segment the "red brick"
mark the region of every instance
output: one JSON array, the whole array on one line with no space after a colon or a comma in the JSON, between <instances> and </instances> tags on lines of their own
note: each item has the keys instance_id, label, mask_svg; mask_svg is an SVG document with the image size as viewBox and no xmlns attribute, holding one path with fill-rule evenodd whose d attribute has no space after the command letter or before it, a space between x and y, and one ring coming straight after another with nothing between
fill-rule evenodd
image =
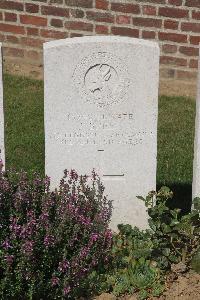
<instances>
[{"instance_id":1,"label":"red brick","mask_svg":"<svg viewBox=\"0 0 200 300\"><path fill-rule=\"evenodd\" d=\"M149 3L160 4L165 4L166 2L166 0L148 0Z\"/></svg>"},{"instance_id":2,"label":"red brick","mask_svg":"<svg viewBox=\"0 0 200 300\"><path fill-rule=\"evenodd\" d=\"M144 18L136 17L132 19L133 23L133 25L147 27L152 27L161 28L162 22L162 20L160 19L148 18Z\"/></svg>"},{"instance_id":3,"label":"red brick","mask_svg":"<svg viewBox=\"0 0 200 300\"><path fill-rule=\"evenodd\" d=\"M67 21L65 24L65 28L73 30L87 31L91 31L89 32L93 31L93 24L79 21Z\"/></svg>"},{"instance_id":4,"label":"red brick","mask_svg":"<svg viewBox=\"0 0 200 300\"><path fill-rule=\"evenodd\" d=\"M26 12L33 13L38 13L39 11L39 5L34 4L30 3L27 3L25 4Z\"/></svg>"},{"instance_id":5,"label":"red brick","mask_svg":"<svg viewBox=\"0 0 200 300\"><path fill-rule=\"evenodd\" d=\"M4 12L4 15L5 21L12 22L16 22L17 20L17 14L13 13L10 13Z\"/></svg>"},{"instance_id":6,"label":"red brick","mask_svg":"<svg viewBox=\"0 0 200 300\"><path fill-rule=\"evenodd\" d=\"M114 16L109 13L104 13L91 11L87 11L86 15L88 20L96 21L97 22L114 23Z\"/></svg>"},{"instance_id":7,"label":"red brick","mask_svg":"<svg viewBox=\"0 0 200 300\"><path fill-rule=\"evenodd\" d=\"M55 4L53 3L59 4L63 4L63 0L50 0L50 4Z\"/></svg>"},{"instance_id":8,"label":"red brick","mask_svg":"<svg viewBox=\"0 0 200 300\"><path fill-rule=\"evenodd\" d=\"M83 18L84 16L84 11L79 9L71 9L70 12L71 16L75 18Z\"/></svg>"},{"instance_id":9,"label":"red brick","mask_svg":"<svg viewBox=\"0 0 200 300\"><path fill-rule=\"evenodd\" d=\"M9 32L17 34L25 34L25 30L24 27L15 25L6 24L0 23L0 31Z\"/></svg>"},{"instance_id":10,"label":"red brick","mask_svg":"<svg viewBox=\"0 0 200 300\"><path fill-rule=\"evenodd\" d=\"M31 28L27 27L26 29L27 31L27 35L37 36L39 33L39 29L37 28L33 28L29 27Z\"/></svg>"},{"instance_id":11,"label":"red brick","mask_svg":"<svg viewBox=\"0 0 200 300\"><path fill-rule=\"evenodd\" d=\"M171 41L179 43L187 43L187 35L174 33L161 32L160 31L158 35L159 39L160 40L164 40Z\"/></svg>"},{"instance_id":12,"label":"red brick","mask_svg":"<svg viewBox=\"0 0 200 300\"><path fill-rule=\"evenodd\" d=\"M51 19L50 24L52 25L50 26L61 28L59 27L63 27L63 21L60 19Z\"/></svg>"},{"instance_id":13,"label":"red brick","mask_svg":"<svg viewBox=\"0 0 200 300\"><path fill-rule=\"evenodd\" d=\"M176 53L177 51L177 46L175 45L166 44L162 45L162 52L165 53Z\"/></svg>"},{"instance_id":14,"label":"red brick","mask_svg":"<svg viewBox=\"0 0 200 300\"><path fill-rule=\"evenodd\" d=\"M0 8L3 9L12 10L23 11L23 3L21 3L14 1L7 1L1 0L0 3Z\"/></svg>"},{"instance_id":15,"label":"red brick","mask_svg":"<svg viewBox=\"0 0 200 300\"><path fill-rule=\"evenodd\" d=\"M161 16L173 18L187 18L189 14L189 11L184 9L175 8L167 7L160 7L158 13Z\"/></svg>"},{"instance_id":16,"label":"red brick","mask_svg":"<svg viewBox=\"0 0 200 300\"><path fill-rule=\"evenodd\" d=\"M120 15L116 16L116 23L119 24L130 24L131 18L130 16L123 15Z\"/></svg>"},{"instance_id":17,"label":"red brick","mask_svg":"<svg viewBox=\"0 0 200 300\"><path fill-rule=\"evenodd\" d=\"M200 36L190 36L190 43L195 45L199 45L200 43Z\"/></svg>"},{"instance_id":18,"label":"red brick","mask_svg":"<svg viewBox=\"0 0 200 300\"><path fill-rule=\"evenodd\" d=\"M166 68L160 68L160 77L163 78L174 78L175 76L175 70L173 69L169 69L165 67Z\"/></svg>"},{"instance_id":19,"label":"red brick","mask_svg":"<svg viewBox=\"0 0 200 300\"><path fill-rule=\"evenodd\" d=\"M41 9L42 14L45 15L50 15L64 17L69 17L69 9L61 8L62 7L48 6L42 6Z\"/></svg>"},{"instance_id":20,"label":"red brick","mask_svg":"<svg viewBox=\"0 0 200 300\"><path fill-rule=\"evenodd\" d=\"M196 59L190 59L189 66L191 68L198 68L198 60Z\"/></svg>"},{"instance_id":21,"label":"red brick","mask_svg":"<svg viewBox=\"0 0 200 300\"><path fill-rule=\"evenodd\" d=\"M200 11L192 11L192 18L195 19L200 20Z\"/></svg>"},{"instance_id":22,"label":"red brick","mask_svg":"<svg viewBox=\"0 0 200 300\"><path fill-rule=\"evenodd\" d=\"M26 50L24 54L25 55L25 59L27 59L34 62L37 61L37 62L42 60L42 55L41 53L34 50Z\"/></svg>"},{"instance_id":23,"label":"red brick","mask_svg":"<svg viewBox=\"0 0 200 300\"><path fill-rule=\"evenodd\" d=\"M154 39L155 37L155 32L153 31L142 31L142 38L147 39Z\"/></svg>"},{"instance_id":24,"label":"red brick","mask_svg":"<svg viewBox=\"0 0 200 300\"><path fill-rule=\"evenodd\" d=\"M82 37L83 35L79 33L72 33L74 32L70 33L70 38L77 37Z\"/></svg>"},{"instance_id":25,"label":"red brick","mask_svg":"<svg viewBox=\"0 0 200 300\"><path fill-rule=\"evenodd\" d=\"M21 40L22 45L28 46L31 47L42 48L43 42L45 42L39 39L35 39L27 37L22 37Z\"/></svg>"},{"instance_id":26,"label":"red brick","mask_svg":"<svg viewBox=\"0 0 200 300\"><path fill-rule=\"evenodd\" d=\"M188 82L188 80L192 80L197 78L197 73L195 72L185 71L181 70L177 70L177 78L182 80L186 79Z\"/></svg>"},{"instance_id":27,"label":"red brick","mask_svg":"<svg viewBox=\"0 0 200 300\"><path fill-rule=\"evenodd\" d=\"M95 5L96 8L98 9L107 10L108 8L108 4L110 3L106 0L96 0Z\"/></svg>"},{"instance_id":28,"label":"red brick","mask_svg":"<svg viewBox=\"0 0 200 300\"><path fill-rule=\"evenodd\" d=\"M6 38L5 36L0 33L0 42L4 42Z\"/></svg>"},{"instance_id":29,"label":"red brick","mask_svg":"<svg viewBox=\"0 0 200 300\"><path fill-rule=\"evenodd\" d=\"M104 25L96 25L95 32L98 34L108 34L108 27Z\"/></svg>"},{"instance_id":30,"label":"red brick","mask_svg":"<svg viewBox=\"0 0 200 300\"><path fill-rule=\"evenodd\" d=\"M19 38L17 36L9 35L7 37L6 35L5 41L9 43L11 43L18 44L19 42Z\"/></svg>"},{"instance_id":31,"label":"red brick","mask_svg":"<svg viewBox=\"0 0 200 300\"><path fill-rule=\"evenodd\" d=\"M128 28L124 27L112 27L111 30L112 34L117 35L127 36L132 37L139 37L139 30L137 29Z\"/></svg>"},{"instance_id":32,"label":"red brick","mask_svg":"<svg viewBox=\"0 0 200 300\"><path fill-rule=\"evenodd\" d=\"M178 28L178 24L180 24L176 21L172 20L164 20L164 28L166 29L177 30Z\"/></svg>"},{"instance_id":33,"label":"red brick","mask_svg":"<svg viewBox=\"0 0 200 300\"><path fill-rule=\"evenodd\" d=\"M31 0L35 2L41 2L46 3L50 0Z\"/></svg>"},{"instance_id":34,"label":"red brick","mask_svg":"<svg viewBox=\"0 0 200 300\"><path fill-rule=\"evenodd\" d=\"M40 31L40 35L43 37L48 38L59 39L66 38L68 37L68 33L59 31L49 30L41 29Z\"/></svg>"},{"instance_id":35,"label":"red brick","mask_svg":"<svg viewBox=\"0 0 200 300\"><path fill-rule=\"evenodd\" d=\"M88 8L92 8L93 6L93 0L65 0L65 4L69 6L80 7Z\"/></svg>"},{"instance_id":36,"label":"red brick","mask_svg":"<svg viewBox=\"0 0 200 300\"><path fill-rule=\"evenodd\" d=\"M181 26L181 30L184 31L191 31L196 33L200 33L200 23L191 23L187 22L189 23L182 23Z\"/></svg>"},{"instance_id":37,"label":"red brick","mask_svg":"<svg viewBox=\"0 0 200 300\"><path fill-rule=\"evenodd\" d=\"M3 53L5 56L18 57L22 57L20 58L24 57L24 51L21 49L14 48L8 47L4 47L3 49Z\"/></svg>"},{"instance_id":38,"label":"red brick","mask_svg":"<svg viewBox=\"0 0 200 300\"><path fill-rule=\"evenodd\" d=\"M29 24L37 26L47 26L47 19L42 17L35 16L29 15L21 15L20 18L21 23L25 24Z\"/></svg>"},{"instance_id":39,"label":"red brick","mask_svg":"<svg viewBox=\"0 0 200 300\"><path fill-rule=\"evenodd\" d=\"M199 50L198 48L190 47L180 46L179 51L181 53L188 56L198 56L199 54Z\"/></svg>"},{"instance_id":40,"label":"red brick","mask_svg":"<svg viewBox=\"0 0 200 300\"><path fill-rule=\"evenodd\" d=\"M168 56L161 56L160 59L160 63L163 64L178 66L187 66L187 60L183 58L180 58Z\"/></svg>"},{"instance_id":41,"label":"red brick","mask_svg":"<svg viewBox=\"0 0 200 300\"><path fill-rule=\"evenodd\" d=\"M135 4L125 4L115 3L111 3L111 10L114 11L126 13L138 14L140 13L140 9L139 5Z\"/></svg>"},{"instance_id":42,"label":"red brick","mask_svg":"<svg viewBox=\"0 0 200 300\"><path fill-rule=\"evenodd\" d=\"M198 0L186 0L185 6L194 7L200 8L200 1Z\"/></svg>"},{"instance_id":43,"label":"red brick","mask_svg":"<svg viewBox=\"0 0 200 300\"><path fill-rule=\"evenodd\" d=\"M143 14L148 15L156 15L156 7L155 6L145 5L145 7L144 5L142 9L143 13Z\"/></svg>"},{"instance_id":44,"label":"red brick","mask_svg":"<svg viewBox=\"0 0 200 300\"><path fill-rule=\"evenodd\" d=\"M181 6L182 4L182 0L168 0L168 4L169 4L177 6Z\"/></svg>"}]
</instances>

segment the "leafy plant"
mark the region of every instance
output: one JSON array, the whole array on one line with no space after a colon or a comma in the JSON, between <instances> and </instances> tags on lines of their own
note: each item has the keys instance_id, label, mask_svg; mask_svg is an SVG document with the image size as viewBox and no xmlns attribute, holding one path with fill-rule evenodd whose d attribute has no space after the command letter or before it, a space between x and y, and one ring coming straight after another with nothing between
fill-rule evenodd
<instances>
[{"instance_id":1,"label":"leafy plant","mask_svg":"<svg viewBox=\"0 0 200 300\"><path fill-rule=\"evenodd\" d=\"M189 266L193 256L199 250L200 232L200 204L199 199L195 199L194 204L194 209L188 215L182 215L180 209L170 209L169 205L173 198L173 193L167 187L163 187L157 192L150 192L146 198L137 197L145 202L149 216L149 225L150 229L143 231L135 227L133 228L129 225L118 225L119 232L113 236L112 251L112 259L108 270L104 270L104 273L96 274L96 282L99 288L99 292L106 291L112 291L116 296L126 293L130 293L137 292L139 299L145 299L151 296L159 296L164 291L164 278L166 272L170 270L172 265L181 262L185 269ZM196 265L196 270L199 265L199 257L197 254L193 259L192 266Z\"/></svg>"},{"instance_id":2,"label":"leafy plant","mask_svg":"<svg viewBox=\"0 0 200 300\"><path fill-rule=\"evenodd\" d=\"M200 212L199 201L197 198L194 202L194 208L188 215L182 215L180 209L169 209L169 201L172 201L173 195L169 188L163 187L157 192L150 192L146 198L138 197L145 202L149 216L149 225L152 231L152 236L154 245L154 249L152 254L159 266L163 269L169 268L171 264L181 262L187 265L189 265L194 254L199 249L200 231Z\"/></svg>"},{"instance_id":3,"label":"leafy plant","mask_svg":"<svg viewBox=\"0 0 200 300\"><path fill-rule=\"evenodd\" d=\"M58 190L50 191L50 178L40 179L37 175L30 183L25 174L3 173L1 164L0 177L0 294L0 299L55 299L74 298L89 291L90 286L88 280L89 274L101 265L106 265L109 259L112 234L108 226L111 215L111 202L103 196L104 188L97 175L93 172L91 177L80 176L73 170L65 173Z\"/></svg>"},{"instance_id":4,"label":"leafy plant","mask_svg":"<svg viewBox=\"0 0 200 300\"><path fill-rule=\"evenodd\" d=\"M140 291L140 293L149 296L151 295L153 290L154 290L154 285L158 286L159 272L159 270L155 268L156 267L150 265L150 261L148 261L142 258L141 257L138 261L134 260L132 261L128 264L126 269L119 269L117 273L115 275L115 280L113 286L113 293L117 296L118 296L127 292L132 293L136 291Z\"/></svg>"},{"instance_id":5,"label":"leafy plant","mask_svg":"<svg viewBox=\"0 0 200 300\"><path fill-rule=\"evenodd\" d=\"M200 248L194 255L192 258L191 265L193 269L194 270L198 273L200 274Z\"/></svg>"},{"instance_id":6,"label":"leafy plant","mask_svg":"<svg viewBox=\"0 0 200 300\"><path fill-rule=\"evenodd\" d=\"M148 296L155 295L159 296L162 292L164 288L162 275L156 265L155 261L151 260L151 256L153 248L151 233L149 230L145 231L140 231L137 227L132 228L130 225L123 225L118 225L119 233L114 235L113 237L111 262L108 270L106 270L104 274L96 274L96 278L95 280L99 293L104 291L111 292L117 296L127 293L131 294L134 292L139 292L138 297L145 300Z\"/></svg>"}]
</instances>

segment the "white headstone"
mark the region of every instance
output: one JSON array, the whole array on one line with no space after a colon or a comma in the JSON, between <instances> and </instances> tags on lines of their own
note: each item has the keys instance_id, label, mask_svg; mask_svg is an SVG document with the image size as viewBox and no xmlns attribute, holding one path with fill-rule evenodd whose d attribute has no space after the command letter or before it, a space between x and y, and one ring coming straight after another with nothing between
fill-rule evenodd
<instances>
[{"instance_id":1,"label":"white headstone","mask_svg":"<svg viewBox=\"0 0 200 300\"><path fill-rule=\"evenodd\" d=\"M5 166L5 156L4 139L4 117L3 100L3 86L2 69L2 45L0 42L0 158L3 162Z\"/></svg>"},{"instance_id":2,"label":"white headstone","mask_svg":"<svg viewBox=\"0 0 200 300\"><path fill-rule=\"evenodd\" d=\"M105 186L105 192L113 202L114 209L112 218L111 227L116 230L118 223L130 224L145 228L147 224L147 217L144 203L136 198L137 194L144 196L150 191L156 189L157 124L159 63L159 48L156 43L132 38L102 36L69 39L49 42L44 45L45 108L45 154L46 174L50 176L54 187L58 184L64 169L75 169L81 174L91 174L93 167L100 176Z\"/></svg>"},{"instance_id":3,"label":"white headstone","mask_svg":"<svg viewBox=\"0 0 200 300\"><path fill-rule=\"evenodd\" d=\"M197 92L196 107L196 112L195 129L195 133L194 152L193 171L193 176L192 195L193 199L196 197L200 197L200 56L199 59L199 66L198 71L199 69L198 76L198 82L197 86L198 86Z\"/></svg>"}]
</instances>

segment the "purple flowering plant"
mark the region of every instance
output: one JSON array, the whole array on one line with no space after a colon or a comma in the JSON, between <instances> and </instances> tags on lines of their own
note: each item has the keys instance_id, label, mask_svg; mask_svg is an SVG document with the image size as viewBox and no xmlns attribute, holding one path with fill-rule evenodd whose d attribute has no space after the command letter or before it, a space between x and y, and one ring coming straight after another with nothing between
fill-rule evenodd
<instances>
[{"instance_id":1,"label":"purple flowering plant","mask_svg":"<svg viewBox=\"0 0 200 300\"><path fill-rule=\"evenodd\" d=\"M42 180L37 174L31 182L24 173L20 173L17 180L13 180L13 173L3 172L1 162L0 167L0 299L72 299L83 295L85 290L89 290L88 276L101 265L105 265L109 261L110 249L112 241L112 233L108 226L112 210L112 203L104 195L104 188L98 176L93 171L90 177L86 176L80 176L73 170L64 172L64 176L60 182L59 188L52 191L50 187L50 178L46 177Z\"/></svg>"}]
</instances>

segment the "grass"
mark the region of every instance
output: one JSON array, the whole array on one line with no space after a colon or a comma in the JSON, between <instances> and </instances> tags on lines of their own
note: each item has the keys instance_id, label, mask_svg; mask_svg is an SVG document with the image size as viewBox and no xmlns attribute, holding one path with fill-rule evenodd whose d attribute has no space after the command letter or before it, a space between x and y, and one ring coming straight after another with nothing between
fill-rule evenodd
<instances>
[{"instance_id":1,"label":"grass","mask_svg":"<svg viewBox=\"0 0 200 300\"><path fill-rule=\"evenodd\" d=\"M30 175L37 172L44 176L44 131L43 116L44 112L43 105L43 84L42 82L19 77L15 77L10 75L4 75L4 99L5 121L5 140L6 162L6 168L15 168L17 171L22 169L28 172Z\"/></svg>"},{"instance_id":2,"label":"grass","mask_svg":"<svg viewBox=\"0 0 200 300\"><path fill-rule=\"evenodd\" d=\"M5 115L6 159L7 168L14 167L18 170L23 169L27 171L30 175L34 172L38 172L44 176L44 135L43 112L43 82L19 77L15 77L10 75L4 75L4 81ZM193 144L194 134L195 102L190 99L182 97L168 97L162 96L159 100L158 140L158 164L157 179L158 185L164 185L174 186L178 185L191 186L192 177Z\"/></svg>"},{"instance_id":3,"label":"grass","mask_svg":"<svg viewBox=\"0 0 200 300\"><path fill-rule=\"evenodd\" d=\"M168 97L162 96L159 100L158 136L158 157L157 180L158 184L189 184L192 182L193 154L195 111L195 102L189 98L179 97Z\"/></svg>"}]
</instances>

